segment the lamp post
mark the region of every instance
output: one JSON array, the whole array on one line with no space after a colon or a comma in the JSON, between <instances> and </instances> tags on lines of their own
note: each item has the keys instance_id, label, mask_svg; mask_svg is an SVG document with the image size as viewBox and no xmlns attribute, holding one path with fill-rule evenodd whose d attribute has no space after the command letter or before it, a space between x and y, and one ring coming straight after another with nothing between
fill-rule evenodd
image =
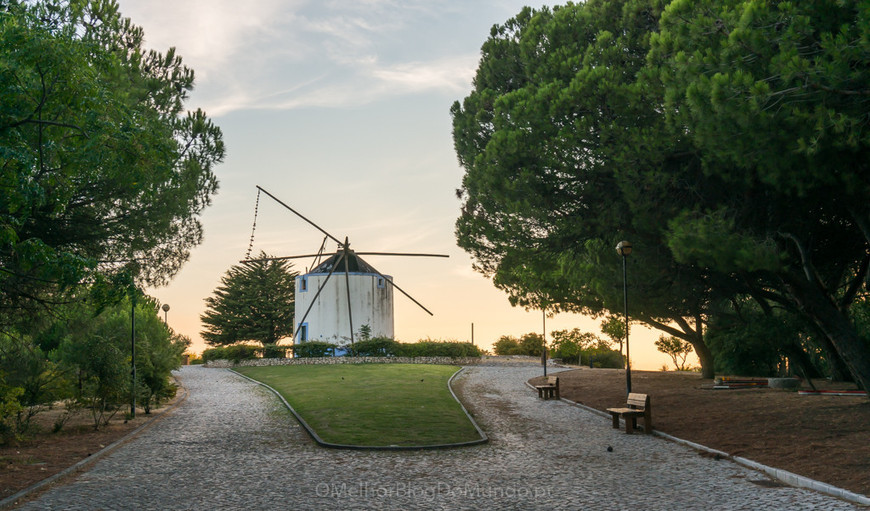
<instances>
[{"instance_id":1,"label":"lamp post","mask_svg":"<svg viewBox=\"0 0 870 511\"><path fill-rule=\"evenodd\" d=\"M161 308L164 312L164 321L165 325L168 325L167 318L168 320L168 311L170 310L170 306L169 305L164 303Z\"/></svg>"},{"instance_id":2,"label":"lamp post","mask_svg":"<svg viewBox=\"0 0 870 511\"><path fill-rule=\"evenodd\" d=\"M630 362L629 339L629 320L628 311L626 257L631 254L632 246L630 242L626 241L620 241L616 247L617 253L622 256L623 262L624 303L625 325L626 378L626 390L627 394L631 393L631 373Z\"/></svg>"},{"instance_id":3,"label":"lamp post","mask_svg":"<svg viewBox=\"0 0 870 511\"><path fill-rule=\"evenodd\" d=\"M135 317L136 301L135 288L131 294L131 384L130 407L130 418L135 419L136 399L136 376L135 353Z\"/></svg>"}]
</instances>

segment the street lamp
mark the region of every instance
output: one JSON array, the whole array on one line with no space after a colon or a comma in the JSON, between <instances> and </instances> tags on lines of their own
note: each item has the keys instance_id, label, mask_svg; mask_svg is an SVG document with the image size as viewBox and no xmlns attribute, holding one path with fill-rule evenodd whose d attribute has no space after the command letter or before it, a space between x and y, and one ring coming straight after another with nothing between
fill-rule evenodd
<instances>
[{"instance_id":1,"label":"street lamp","mask_svg":"<svg viewBox=\"0 0 870 511\"><path fill-rule=\"evenodd\" d=\"M625 241L620 241L616 247L617 253L622 256L623 262L624 303L625 323L625 338L626 360L626 390L627 394L631 393L631 374L630 363L629 340L629 322L628 311L626 257L631 254L632 248L631 242Z\"/></svg>"},{"instance_id":2,"label":"street lamp","mask_svg":"<svg viewBox=\"0 0 870 511\"><path fill-rule=\"evenodd\" d=\"M165 325L167 325L168 311L170 310L170 306L169 305L164 303L161 308L164 312L164 321Z\"/></svg>"}]
</instances>

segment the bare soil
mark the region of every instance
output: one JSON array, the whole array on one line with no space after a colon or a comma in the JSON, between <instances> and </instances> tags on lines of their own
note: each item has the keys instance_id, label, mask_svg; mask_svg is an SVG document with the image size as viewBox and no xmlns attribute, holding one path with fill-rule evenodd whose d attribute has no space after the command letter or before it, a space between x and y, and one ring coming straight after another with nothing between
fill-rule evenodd
<instances>
[{"instance_id":1,"label":"bare soil","mask_svg":"<svg viewBox=\"0 0 870 511\"><path fill-rule=\"evenodd\" d=\"M120 439L157 416L167 407L175 400L158 409L152 409L149 415L137 409L136 419L125 420L125 413L119 410L107 425L95 431L93 418L88 410L79 410L74 414L57 434L52 432L55 421L64 414L63 406L56 406L52 409L41 412L32 419L32 428L20 441L13 445L0 445L0 500L10 496L83 460Z\"/></svg>"},{"instance_id":2,"label":"bare soil","mask_svg":"<svg viewBox=\"0 0 870 511\"><path fill-rule=\"evenodd\" d=\"M632 391L650 395L653 427L662 432L737 456L795 473L864 495L870 495L870 399L866 396L806 396L792 390L768 389L712 390L713 381L701 378L698 373L673 372L632 371ZM624 405L626 394L626 379L624 370L582 368L560 373L560 390L563 397L599 410ZM825 380L812 380L817 389L856 389L853 384L832 383ZM543 378L534 378L532 383L540 382ZM810 389L805 381L802 389Z\"/></svg>"}]
</instances>

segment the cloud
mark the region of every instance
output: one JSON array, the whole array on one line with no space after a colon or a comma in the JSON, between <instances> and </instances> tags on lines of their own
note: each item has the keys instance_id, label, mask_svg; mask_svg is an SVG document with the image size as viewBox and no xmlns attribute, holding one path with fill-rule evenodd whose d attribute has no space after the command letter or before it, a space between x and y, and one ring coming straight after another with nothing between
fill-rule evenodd
<instances>
[{"instance_id":1,"label":"cloud","mask_svg":"<svg viewBox=\"0 0 870 511\"><path fill-rule=\"evenodd\" d=\"M459 56L441 48L443 33L436 27L465 4L431 6L430 2L383 0L309 2L304 0L261 0L249 6L233 0L119 0L122 13L144 28L147 46L163 51L174 45L187 64L196 71L197 83L189 107L201 107L212 116L220 116L236 110L319 108L336 108L362 105L394 96L435 92L456 95L468 90L477 62L477 54L465 50Z\"/></svg>"}]
</instances>

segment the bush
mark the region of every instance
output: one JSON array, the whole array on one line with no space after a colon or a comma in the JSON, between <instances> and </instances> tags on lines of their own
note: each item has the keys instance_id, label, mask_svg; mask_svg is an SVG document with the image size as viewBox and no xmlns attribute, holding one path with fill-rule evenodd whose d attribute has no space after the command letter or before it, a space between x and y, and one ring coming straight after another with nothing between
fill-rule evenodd
<instances>
[{"instance_id":1,"label":"bush","mask_svg":"<svg viewBox=\"0 0 870 511\"><path fill-rule=\"evenodd\" d=\"M237 363L243 360L255 359L261 349L256 346L240 344L221 347L210 348L203 351L202 357L203 361L208 362L216 360L228 360Z\"/></svg>"},{"instance_id":2,"label":"bush","mask_svg":"<svg viewBox=\"0 0 870 511\"><path fill-rule=\"evenodd\" d=\"M293 349L289 346L279 346L275 344L265 344L261 351L263 358L286 358L286 354L287 350Z\"/></svg>"},{"instance_id":3,"label":"bush","mask_svg":"<svg viewBox=\"0 0 870 511\"><path fill-rule=\"evenodd\" d=\"M211 361L227 359L224 347L215 347L211 348L208 348L203 351L201 356L201 360L205 363L211 362Z\"/></svg>"},{"instance_id":4,"label":"bush","mask_svg":"<svg viewBox=\"0 0 870 511\"><path fill-rule=\"evenodd\" d=\"M514 336L503 335L493 345L493 350L496 355L504 356L505 355L515 355L519 354L519 342Z\"/></svg>"},{"instance_id":5,"label":"bush","mask_svg":"<svg viewBox=\"0 0 870 511\"><path fill-rule=\"evenodd\" d=\"M383 337L376 337L355 342L352 346L348 346L348 354L353 356L374 357L383 357L396 356L401 349L398 342L392 339Z\"/></svg>"},{"instance_id":6,"label":"bush","mask_svg":"<svg viewBox=\"0 0 870 511\"><path fill-rule=\"evenodd\" d=\"M612 349L604 344L600 344L596 346L582 351L583 365L591 363L592 366L598 368L623 368L623 356L617 351Z\"/></svg>"},{"instance_id":7,"label":"bush","mask_svg":"<svg viewBox=\"0 0 870 511\"><path fill-rule=\"evenodd\" d=\"M303 358L314 358L334 355L337 345L328 342L320 341L308 341L293 345L292 349L295 356Z\"/></svg>"},{"instance_id":8,"label":"bush","mask_svg":"<svg viewBox=\"0 0 870 511\"><path fill-rule=\"evenodd\" d=\"M506 335L499 338L493 345L493 349L496 355L512 355L541 356L545 345L544 339L539 333L526 333L518 339L512 336Z\"/></svg>"},{"instance_id":9,"label":"bush","mask_svg":"<svg viewBox=\"0 0 870 511\"><path fill-rule=\"evenodd\" d=\"M440 341L428 339L407 344L399 343L400 350L397 354L398 356L413 357L477 357L481 356L481 352L478 347L468 342L448 341Z\"/></svg>"},{"instance_id":10,"label":"bush","mask_svg":"<svg viewBox=\"0 0 870 511\"><path fill-rule=\"evenodd\" d=\"M552 332L553 340L549 357L561 359L563 363L570 364L579 364L581 361L581 353L596 345L601 345L603 341L594 334L581 332L577 327L571 330L561 330Z\"/></svg>"}]
</instances>

